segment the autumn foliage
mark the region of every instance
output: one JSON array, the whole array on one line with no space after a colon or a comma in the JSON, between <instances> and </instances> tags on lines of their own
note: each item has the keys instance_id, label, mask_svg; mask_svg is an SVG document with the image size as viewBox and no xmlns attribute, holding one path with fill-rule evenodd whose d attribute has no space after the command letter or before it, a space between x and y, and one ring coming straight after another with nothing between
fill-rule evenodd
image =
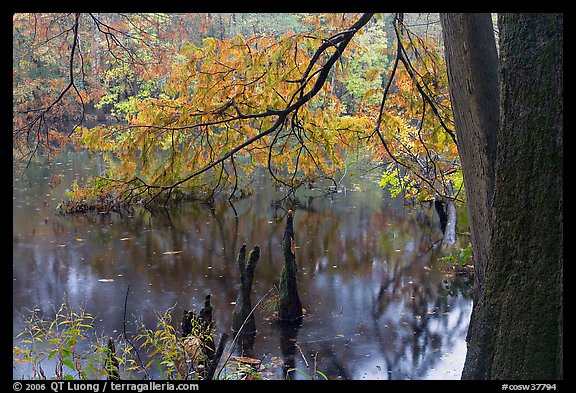
<instances>
[{"instance_id":1,"label":"autumn foliage","mask_svg":"<svg viewBox=\"0 0 576 393\"><path fill-rule=\"evenodd\" d=\"M28 158L44 148L57 149L68 144L102 154L108 168L99 177L76 183L70 195L72 201L86 203L91 200L114 201L114 207L138 202L163 204L178 198L211 198L222 191L229 196L239 196L256 168L265 167L277 182L291 189L322 179L331 179L336 187L338 176L362 157L370 157L371 168L382 165L382 184L410 199L425 200L437 196L463 199L461 174L452 122L444 60L434 40L414 34L401 15L314 14L293 16L299 23L283 32L262 29L261 33L246 29L226 37L212 35L218 22L224 27L223 14L129 14L14 14L14 126L15 154ZM92 124L86 121L98 111L107 113L114 120ZM361 35L388 28L388 39L371 40ZM378 65L376 61L360 63L358 59L367 59L374 50L387 62ZM352 83L351 71L361 81Z\"/></svg>"}]
</instances>

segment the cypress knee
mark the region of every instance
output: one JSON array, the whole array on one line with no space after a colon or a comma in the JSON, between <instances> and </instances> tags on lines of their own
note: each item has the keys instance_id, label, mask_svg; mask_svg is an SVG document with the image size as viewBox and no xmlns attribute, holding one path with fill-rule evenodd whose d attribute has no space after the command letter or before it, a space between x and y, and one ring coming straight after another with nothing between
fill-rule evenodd
<instances>
[{"instance_id":1,"label":"cypress knee","mask_svg":"<svg viewBox=\"0 0 576 393\"><path fill-rule=\"evenodd\" d=\"M205 302L204 307L200 310L199 317L199 321L201 325L203 333L202 335L204 354L209 360L213 360L215 349L215 345L213 335L211 334L213 325L213 307L211 304L211 295L207 294L205 298Z\"/></svg>"},{"instance_id":2,"label":"cypress knee","mask_svg":"<svg viewBox=\"0 0 576 393\"><path fill-rule=\"evenodd\" d=\"M246 251L246 244L243 244L238 255L237 262L240 273L240 284L238 288L238 294L235 307L233 311L232 330L244 334L252 334L256 332L255 319L252 312L251 295L254 271L260 255L260 248L256 245L250 253L248 263L245 263Z\"/></svg>"},{"instance_id":3,"label":"cypress knee","mask_svg":"<svg viewBox=\"0 0 576 393\"><path fill-rule=\"evenodd\" d=\"M287 216L287 222L283 240L284 265L281 274L279 286L280 300L278 317L280 321L286 321L293 322L298 320L303 316L302 307L297 288L297 269L295 255L293 219L293 211L289 210Z\"/></svg>"},{"instance_id":4,"label":"cypress knee","mask_svg":"<svg viewBox=\"0 0 576 393\"><path fill-rule=\"evenodd\" d=\"M108 352L107 356L105 370L106 368L107 378L109 380L120 380L119 367L119 363L118 359L116 355L116 351L114 341L112 337L109 337L108 346Z\"/></svg>"}]
</instances>

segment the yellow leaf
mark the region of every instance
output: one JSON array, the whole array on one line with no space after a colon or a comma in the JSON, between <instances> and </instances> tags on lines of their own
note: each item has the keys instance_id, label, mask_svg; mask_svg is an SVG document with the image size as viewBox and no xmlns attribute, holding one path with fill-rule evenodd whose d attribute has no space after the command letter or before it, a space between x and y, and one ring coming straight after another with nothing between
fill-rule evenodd
<instances>
[{"instance_id":1,"label":"yellow leaf","mask_svg":"<svg viewBox=\"0 0 576 393\"><path fill-rule=\"evenodd\" d=\"M365 79L368 81L371 81L375 79L378 74L379 76L380 70L377 68L373 68L369 70L368 70L365 75Z\"/></svg>"},{"instance_id":2,"label":"yellow leaf","mask_svg":"<svg viewBox=\"0 0 576 393\"><path fill-rule=\"evenodd\" d=\"M242 356L238 356L234 359L242 363L250 364L255 365L259 365L261 362L261 360L249 357Z\"/></svg>"}]
</instances>

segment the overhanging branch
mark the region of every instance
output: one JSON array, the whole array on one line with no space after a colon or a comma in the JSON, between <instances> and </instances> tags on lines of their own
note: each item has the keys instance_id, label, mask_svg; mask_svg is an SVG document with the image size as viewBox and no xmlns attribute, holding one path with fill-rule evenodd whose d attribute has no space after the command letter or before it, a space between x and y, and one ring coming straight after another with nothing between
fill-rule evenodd
<instances>
[{"instance_id":1,"label":"overhanging branch","mask_svg":"<svg viewBox=\"0 0 576 393\"><path fill-rule=\"evenodd\" d=\"M320 55L330 47L334 47L334 52L321 67L316 80L311 89L297 99L295 98L299 93L304 91L309 79L301 81L301 85L297 91L293 94L292 98L283 110L276 110L268 109L264 112L258 114L244 115L239 115L233 118L215 122L219 124L224 122L228 122L234 119L245 119L277 116L276 121L269 128L254 136L222 155L217 159L211 162L200 169L169 185L162 185L146 184L147 189L156 189L160 192L169 191L192 179L204 173L230 158L235 154L248 146L280 129L282 125L289 115L296 112L297 110L308 102L321 90L333 66L340 57L353 37L372 17L373 13L367 13L362 15L350 28L343 32L338 34L332 41L327 41L318 48L315 54L310 61L305 74L311 70L314 64L320 59ZM169 127L172 129L178 129L189 128L199 126L198 125L176 128ZM156 128L164 128L160 126L152 126Z\"/></svg>"}]
</instances>

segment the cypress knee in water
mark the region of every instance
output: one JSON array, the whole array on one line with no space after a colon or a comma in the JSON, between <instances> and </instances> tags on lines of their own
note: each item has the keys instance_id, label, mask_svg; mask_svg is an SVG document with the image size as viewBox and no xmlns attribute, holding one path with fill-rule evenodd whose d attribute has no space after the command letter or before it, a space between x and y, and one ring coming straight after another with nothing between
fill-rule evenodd
<instances>
[{"instance_id":1,"label":"cypress knee in water","mask_svg":"<svg viewBox=\"0 0 576 393\"><path fill-rule=\"evenodd\" d=\"M198 316L192 311L184 310L181 324L182 332L181 330L182 337L187 337L200 327L203 332L209 333L212 327L213 314L213 307L211 304L211 296L209 293L205 298L204 307L200 311ZM195 333L198 334L202 332L198 331Z\"/></svg>"},{"instance_id":2,"label":"cypress knee in water","mask_svg":"<svg viewBox=\"0 0 576 393\"><path fill-rule=\"evenodd\" d=\"M195 313L192 311L184 310L181 325L182 330L181 331L182 337L187 337L192 334L193 329L192 322L192 321L196 319Z\"/></svg>"},{"instance_id":3,"label":"cypress knee in water","mask_svg":"<svg viewBox=\"0 0 576 393\"><path fill-rule=\"evenodd\" d=\"M203 328L208 331L212 326L212 317L213 307L211 304L211 295L207 294L205 298L205 301L204 306L200 311L199 318Z\"/></svg>"},{"instance_id":4,"label":"cypress knee in water","mask_svg":"<svg viewBox=\"0 0 576 393\"><path fill-rule=\"evenodd\" d=\"M211 333L213 325L213 307L211 304L211 295L207 293L205 300L204 307L200 310L199 317L203 332L203 341L204 353L209 360L213 359L215 351L215 345L213 336Z\"/></svg>"},{"instance_id":5,"label":"cypress knee in water","mask_svg":"<svg viewBox=\"0 0 576 393\"><path fill-rule=\"evenodd\" d=\"M280 297L278 318L282 321L288 321L292 322L298 320L303 316L302 307L297 288L297 279L296 275L297 271L295 256L295 249L293 221L293 211L289 210L287 216L287 222L283 240L284 265L281 274L279 286Z\"/></svg>"},{"instance_id":6,"label":"cypress knee in water","mask_svg":"<svg viewBox=\"0 0 576 393\"><path fill-rule=\"evenodd\" d=\"M251 294L254 271L260 255L260 248L256 245L250 253L249 257L248 264L245 263L246 251L246 244L243 244L238 255L237 262L240 273L240 284L238 288L238 294L235 307L233 313L232 330L244 334L251 334L256 332L255 319L252 311Z\"/></svg>"},{"instance_id":7,"label":"cypress knee in water","mask_svg":"<svg viewBox=\"0 0 576 393\"><path fill-rule=\"evenodd\" d=\"M114 341L112 337L110 337L108 343L108 352L106 362L106 367L105 367L107 374L108 380L120 380L119 369L119 362L116 356L116 351Z\"/></svg>"},{"instance_id":8,"label":"cypress knee in water","mask_svg":"<svg viewBox=\"0 0 576 393\"><path fill-rule=\"evenodd\" d=\"M211 304L211 294L206 294L204 305L198 315L193 311L184 310L181 325L181 334L184 339L185 347L187 342L191 349L190 350L194 357L196 356L198 342L201 343L202 352L208 361L213 360L215 352L215 345L212 332L213 324L213 307Z\"/></svg>"}]
</instances>

